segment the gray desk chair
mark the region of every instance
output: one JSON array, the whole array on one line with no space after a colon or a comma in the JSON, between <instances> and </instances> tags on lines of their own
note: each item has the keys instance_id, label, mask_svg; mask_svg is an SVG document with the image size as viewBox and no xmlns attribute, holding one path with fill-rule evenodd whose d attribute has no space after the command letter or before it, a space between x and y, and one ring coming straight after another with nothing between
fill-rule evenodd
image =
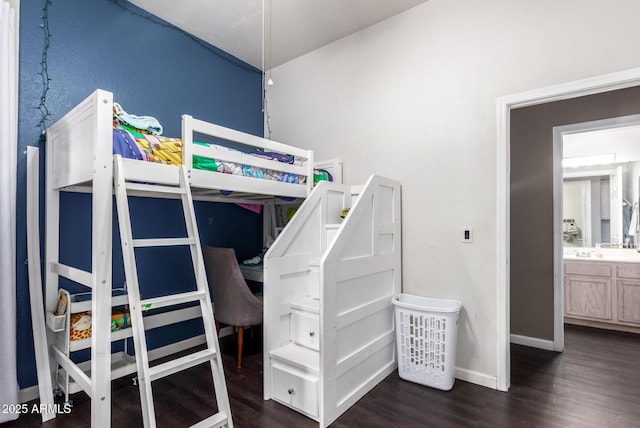
<instances>
[{"instance_id":1,"label":"gray desk chair","mask_svg":"<svg viewBox=\"0 0 640 428\"><path fill-rule=\"evenodd\" d=\"M237 367L241 369L244 332L244 328L260 325L263 321L263 303L253 295L242 275L235 253L234 249L203 246L202 249L209 286L211 292L217 331L219 332L221 323L238 328L237 339L238 344L237 355Z\"/></svg>"}]
</instances>

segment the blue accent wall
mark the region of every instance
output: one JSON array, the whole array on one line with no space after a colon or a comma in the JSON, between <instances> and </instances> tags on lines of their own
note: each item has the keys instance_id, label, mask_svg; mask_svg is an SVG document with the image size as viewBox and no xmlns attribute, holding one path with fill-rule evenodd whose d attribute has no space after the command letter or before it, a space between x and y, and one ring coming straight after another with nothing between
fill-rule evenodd
<instances>
[{"instance_id":1,"label":"blue accent wall","mask_svg":"<svg viewBox=\"0 0 640 428\"><path fill-rule=\"evenodd\" d=\"M49 5L48 24L52 36L46 61L50 79L50 89L46 98L46 106L51 115L47 122L49 126L98 88L113 92L115 100L130 114L155 116L164 127L164 135L180 137L181 115L185 114L257 135L262 135L261 72L220 50L203 43L124 1L104 0L57 0ZM20 19L20 57L17 237L18 378L21 389L37 384L30 316L26 256L25 194L26 190L26 145L40 146L42 159L47 144L39 142L41 113L37 108L43 92L42 65L45 36L42 25L44 0L21 1ZM197 203L196 210L203 244L235 247L238 257L242 259L254 256L261 250L262 217L233 204ZM61 233L72 232L61 249L61 261L90 271L90 195L66 194L61 198ZM179 205L174 201L134 201L132 210L138 210L134 223L144 235L160 229L173 233L183 221ZM184 255L152 253L139 257L151 265L141 272L141 279L152 283L167 278L175 282L191 275L190 260ZM117 227L114 223L114 285L122 284L124 279ZM44 200L41 195L41 204L44 213Z\"/></svg>"}]
</instances>

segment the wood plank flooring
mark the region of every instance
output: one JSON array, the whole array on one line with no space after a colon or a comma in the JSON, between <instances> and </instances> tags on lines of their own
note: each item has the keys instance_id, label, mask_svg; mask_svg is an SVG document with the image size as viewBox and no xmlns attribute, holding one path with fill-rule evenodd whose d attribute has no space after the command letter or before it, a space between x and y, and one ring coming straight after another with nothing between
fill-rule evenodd
<instances>
[{"instance_id":1,"label":"wood plank flooring","mask_svg":"<svg viewBox=\"0 0 640 428\"><path fill-rule=\"evenodd\" d=\"M512 345L512 386L507 394L458 380L451 391L445 392L401 380L396 373L392 374L338 419L331 427L582 427L613 427L617 428L640 427L640 335L593 329L586 327L566 326L566 350L561 354ZM260 350L261 335L256 335L254 342L249 342L242 369L235 369L234 346L230 337L222 339L221 343L234 422L236 428L301 428L318 426L315 422L275 402L262 400L262 356ZM211 377L204 365L155 382L154 388L158 426L175 428L190 425L209 415L215 406ZM112 426L122 428L142 426L138 390L128 378L115 381L112 388ZM73 396L74 405L70 414L59 416L43 426L48 427L88 427L90 419L90 401L84 393ZM18 427L40 427L39 415L25 414L16 421L4 424L1 428Z\"/></svg>"}]
</instances>

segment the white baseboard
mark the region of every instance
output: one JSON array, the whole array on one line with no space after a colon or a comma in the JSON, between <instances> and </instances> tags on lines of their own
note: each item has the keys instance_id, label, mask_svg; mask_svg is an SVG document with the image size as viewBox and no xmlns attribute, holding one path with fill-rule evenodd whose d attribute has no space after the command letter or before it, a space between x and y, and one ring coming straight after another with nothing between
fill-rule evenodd
<instances>
[{"instance_id":1,"label":"white baseboard","mask_svg":"<svg viewBox=\"0 0 640 428\"><path fill-rule=\"evenodd\" d=\"M155 349L149 352L150 360L161 358L165 356L170 355L183 349L187 349L204 343L204 334L173 344L160 348ZM472 383L492 389L497 389L497 381L496 377L473 371L459 368L455 368L455 377L460 380ZM20 402L25 403L37 399L39 395L38 385L34 385L20 390ZM226 327L221 329L219 337L223 337L232 334L232 327Z\"/></svg>"},{"instance_id":2,"label":"white baseboard","mask_svg":"<svg viewBox=\"0 0 640 428\"><path fill-rule=\"evenodd\" d=\"M233 333L233 327L231 326L227 326L222 328L221 328L219 333L218 336L220 338L234 334Z\"/></svg>"},{"instance_id":3,"label":"white baseboard","mask_svg":"<svg viewBox=\"0 0 640 428\"><path fill-rule=\"evenodd\" d=\"M472 383L489 388L493 389L497 389L497 378L486 374L473 371L455 367L455 378L461 380Z\"/></svg>"},{"instance_id":4,"label":"white baseboard","mask_svg":"<svg viewBox=\"0 0 640 428\"><path fill-rule=\"evenodd\" d=\"M21 403L26 403L33 400L37 399L39 396L39 389L37 383L36 385L22 389L20 390L19 395L19 399Z\"/></svg>"},{"instance_id":5,"label":"white baseboard","mask_svg":"<svg viewBox=\"0 0 640 428\"><path fill-rule=\"evenodd\" d=\"M510 334L510 341L511 343L525 346L547 350L554 351L555 349L553 340L547 340L531 337L513 334Z\"/></svg>"}]
</instances>

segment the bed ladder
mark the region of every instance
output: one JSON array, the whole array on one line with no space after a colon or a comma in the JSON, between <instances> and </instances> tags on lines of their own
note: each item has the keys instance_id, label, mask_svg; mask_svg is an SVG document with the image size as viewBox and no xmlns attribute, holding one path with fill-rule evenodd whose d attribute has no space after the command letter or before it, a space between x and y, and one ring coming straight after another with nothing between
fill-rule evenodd
<instances>
[{"instance_id":1,"label":"bed ladder","mask_svg":"<svg viewBox=\"0 0 640 428\"><path fill-rule=\"evenodd\" d=\"M131 317L143 419L145 428L156 428L156 422L151 382L206 362L210 363L216 397L218 412L198 423L194 427L233 427L229 402L212 307L197 228L195 214L191 192L183 166L179 166L179 186L129 182L125 178L123 158L115 155L114 168L114 182L118 217ZM206 348L154 366L150 368L147 350L143 311L199 301L206 338ZM146 247L165 247L167 246L189 246L196 280L196 290L172 295L147 299L142 299L139 287L135 254L135 248ZM158 197L169 195L179 195L182 202L187 233L186 238L133 239L128 198L132 192L139 196Z\"/></svg>"}]
</instances>

